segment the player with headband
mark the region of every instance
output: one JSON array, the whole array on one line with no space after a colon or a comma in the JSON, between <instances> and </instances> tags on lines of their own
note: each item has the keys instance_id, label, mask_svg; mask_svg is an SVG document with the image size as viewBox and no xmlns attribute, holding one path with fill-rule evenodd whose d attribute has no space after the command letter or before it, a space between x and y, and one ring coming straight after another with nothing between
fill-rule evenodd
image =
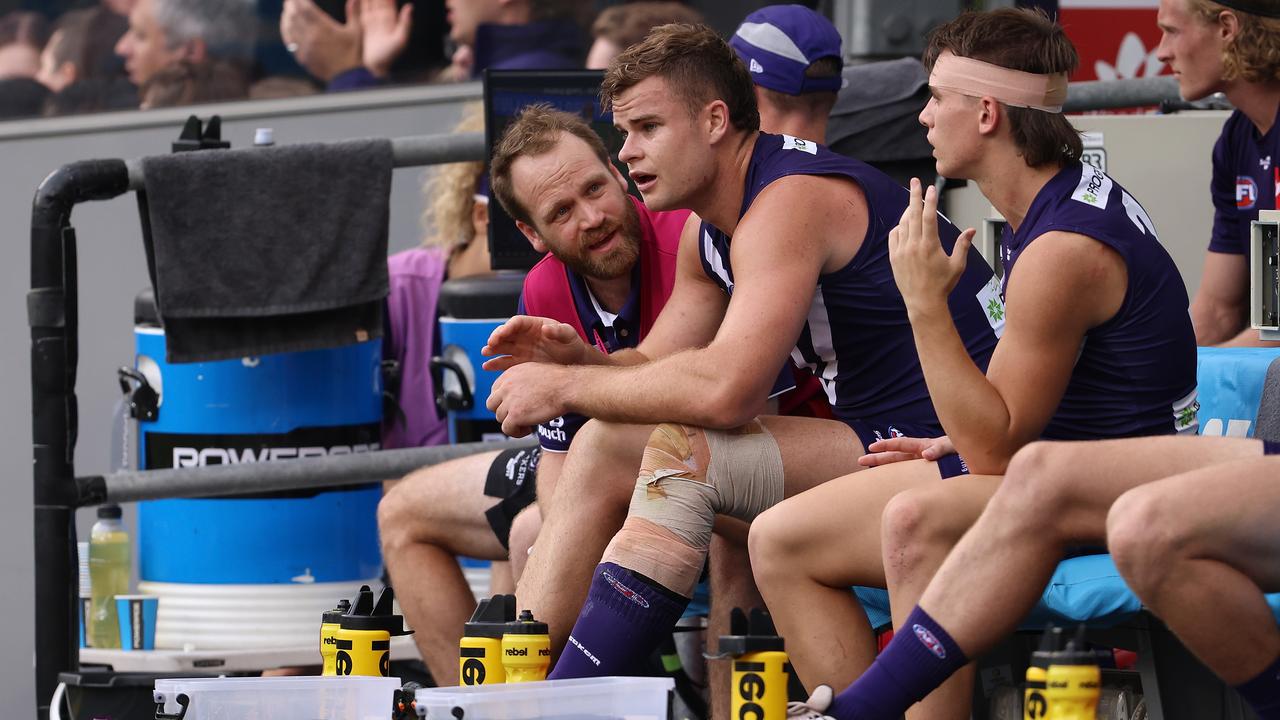
<instances>
[{"instance_id":1,"label":"player with headband","mask_svg":"<svg viewBox=\"0 0 1280 720\"><path fill-rule=\"evenodd\" d=\"M1203 662L1239 692L1261 719L1280 719L1280 633L1263 593L1280 590L1274 559L1280 548L1274 519L1280 506L1280 443L1252 439L1202 436L1124 439L1087 443L1033 443L1014 456L1005 481L977 522L947 558L919 599L919 620L903 627L874 665L841 700L859 711L829 713L839 717L894 718L964 664L1011 632L1037 601L1063 553L1070 547L1106 542L1123 577L1145 605L1158 615ZM1164 34L1158 53L1173 66L1185 97L1198 97L1220 88L1239 105L1214 156L1216 164L1235 135L1231 123L1277 111L1280 71L1280 8L1270 2L1235 0L1217 4L1200 0L1162 0L1158 19ZM1278 134L1273 122L1267 132L1245 135L1252 145ZM885 547L886 557L901 549Z\"/></svg>"},{"instance_id":2,"label":"player with headband","mask_svg":"<svg viewBox=\"0 0 1280 720\"><path fill-rule=\"evenodd\" d=\"M873 444L863 463L879 467L829 482L785 501L759 517L752 527L750 549L755 575L801 680L811 687L857 684L834 698L827 686L793 710L798 717L849 719L896 717L967 660L943 627L915 604L927 582L996 491L1015 451L1038 438L1078 440L1194 432L1196 350L1185 288L1148 215L1130 194L1106 174L1080 162L1082 139L1061 113L1067 78L1078 58L1062 29L1038 11L1007 9L964 15L932 32L925 56L932 97L921 114L941 176L971 179L1009 222L1000 246L1005 270L1001 291L1008 309L1003 336L985 373L965 356L947 312L946 293L964 266L964 257L939 251L933 219L938 194L912 181L910 205L889 240L893 275L906 304L930 395L947 436L933 439L893 438ZM888 587L897 634L893 645L875 661L875 639L848 585ZM929 718L969 717L971 675L963 675L911 714ZM939 481L935 462L959 452L971 474Z\"/></svg>"},{"instance_id":3,"label":"player with headband","mask_svg":"<svg viewBox=\"0 0 1280 720\"><path fill-rule=\"evenodd\" d=\"M1162 0L1157 19L1164 33L1156 55L1173 70L1183 98L1194 101L1221 91L1235 109L1225 124L1213 150L1212 199L1216 211L1200 284L1190 309L1200 345L1276 345L1264 342L1249 327L1249 280L1250 226L1260 210L1277 208L1280 195L1280 128L1280 60L1276 52L1280 22L1280 5L1272 0Z\"/></svg>"}]
</instances>

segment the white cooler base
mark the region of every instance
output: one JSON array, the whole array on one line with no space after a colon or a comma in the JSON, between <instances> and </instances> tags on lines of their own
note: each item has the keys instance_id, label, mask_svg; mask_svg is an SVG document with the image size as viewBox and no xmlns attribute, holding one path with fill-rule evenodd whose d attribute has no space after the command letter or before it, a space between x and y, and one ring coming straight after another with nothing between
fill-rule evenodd
<instances>
[{"instance_id":1,"label":"white cooler base","mask_svg":"<svg viewBox=\"0 0 1280 720\"><path fill-rule=\"evenodd\" d=\"M332 583L236 585L139 582L138 593L159 596L155 646L159 650L241 650L295 647L317 647L321 613L335 607L339 600L353 598L362 584L378 589L382 585L376 577L371 579Z\"/></svg>"}]
</instances>

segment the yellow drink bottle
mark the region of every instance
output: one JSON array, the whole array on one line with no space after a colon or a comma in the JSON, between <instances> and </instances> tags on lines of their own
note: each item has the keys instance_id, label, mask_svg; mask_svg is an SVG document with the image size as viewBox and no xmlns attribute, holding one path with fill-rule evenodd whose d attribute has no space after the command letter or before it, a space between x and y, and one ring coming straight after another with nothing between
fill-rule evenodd
<instances>
[{"instance_id":1,"label":"yellow drink bottle","mask_svg":"<svg viewBox=\"0 0 1280 720\"><path fill-rule=\"evenodd\" d=\"M1096 720L1097 709L1101 691L1101 673L1092 652L1087 651L1084 640L1084 628L1082 625L1076 638L1068 642L1065 650L1054 655L1046 673L1046 690L1050 705L1049 720Z\"/></svg>"},{"instance_id":2,"label":"yellow drink bottle","mask_svg":"<svg viewBox=\"0 0 1280 720\"><path fill-rule=\"evenodd\" d=\"M545 680L551 660L550 640L546 623L536 621L530 610L525 609L516 621L507 623L501 642L502 652L502 661L507 683L513 683Z\"/></svg>"},{"instance_id":3,"label":"yellow drink bottle","mask_svg":"<svg viewBox=\"0 0 1280 720\"><path fill-rule=\"evenodd\" d=\"M749 619L740 608L734 608L731 617L731 635L719 638L719 652L732 656L730 712L734 718L755 718L759 720L785 720L787 709L789 677L791 670L783 639L777 635L768 613L754 608Z\"/></svg>"},{"instance_id":4,"label":"yellow drink bottle","mask_svg":"<svg viewBox=\"0 0 1280 720\"><path fill-rule=\"evenodd\" d=\"M390 676L390 638L395 635L407 634L401 616L393 614L394 591L388 586L383 589L376 604L372 601L372 593L366 587L358 593L356 601L348 613L341 616L338 630L335 636L335 674L341 676Z\"/></svg>"},{"instance_id":5,"label":"yellow drink bottle","mask_svg":"<svg viewBox=\"0 0 1280 720\"><path fill-rule=\"evenodd\" d=\"M115 596L127 594L129 590L130 566L130 547L129 538L121 519L122 511L118 505L104 505L97 509L97 520L91 530L89 546L89 570L91 583L89 613L85 619L87 628L86 639L89 646L97 648L121 648Z\"/></svg>"},{"instance_id":6,"label":"yellow drink bottle","mask_svg":"<svg viewBox=\"0 0 1280 720\"><path fill-rule=\"evenodd\" d=\"M336 635L340 627L341 616L349 611L351 604L349 600L342 598L334 609L322 613L322 622L320 628L320 643L319 648L322 661L322 676L336 676ZM368 586L363 586L361 590L368 590Z\"/></svg>"},{"instance_id":7,"label":"yellow drink bottle","mask_svg":"<svg viewBox=\"0 0 1280 720\"><path fill-rule=\"evenodd\" d=\"M1039 647L1032 655L1026 674L1026 684L1024 696L1023 713L1024 720L1045 720L1049 714L1049 702L1046 692L1047 670L1053 655L1060 647L1061 629L1049 626L1041 637Z\"/></svg>"},{"instance_id":8,"label":"yellow drink bottle","mask_svg":"<svg viewBox=\"0 0 1280 720\"><path fill-rule=\"evenodd\" d=\"M507 623L516 620L515 595L496 595L489 599L481 600L471 618L465 625L459 648L459 684L465 686L499 684L506 682L506 676L501 657L503 637Z\"/></svg>"}]
</instances>

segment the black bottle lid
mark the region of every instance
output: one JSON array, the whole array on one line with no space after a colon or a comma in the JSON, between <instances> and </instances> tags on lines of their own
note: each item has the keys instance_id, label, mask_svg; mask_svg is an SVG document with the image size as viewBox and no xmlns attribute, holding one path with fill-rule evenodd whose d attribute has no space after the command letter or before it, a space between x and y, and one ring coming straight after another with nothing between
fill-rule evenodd
<instances>
[{"instance_id":1,"label":"black bottle lid","mask_svg":"<svg viewBox=\"0 0 1280 720\"><path fill-rule=\"evenodd\" d=\"M547 623L535 620L531 611L527 609L521 612L519 618L505 624L505 634L520 635L547 635L549 631Z\"/></svg>"},{"instance_id":2,"label":"black bottle lid","mask_svg":"<svg viewBox=\"0 0 1280 720\"><path fill-rule=\"evenodd\" d=\"M471 618L464 626L464 636L500 639L505 632L506 624L516 620L516 599L514 595L495 595L488 599L481 600Z\"/></svg>"}]
</instances>

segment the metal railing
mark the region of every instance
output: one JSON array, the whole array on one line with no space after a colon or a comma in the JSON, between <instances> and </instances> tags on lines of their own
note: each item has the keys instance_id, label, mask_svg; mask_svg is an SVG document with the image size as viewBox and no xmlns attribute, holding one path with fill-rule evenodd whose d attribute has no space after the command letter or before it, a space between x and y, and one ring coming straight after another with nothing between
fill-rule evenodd
<instances>
[{"instance_id":1,"label":"metal railing","mask_svg":"<svg viewBox=\"0 0 1280 720\"><path fill-rule=\"evenodd\" d=\"M63 166L46 177L35 192L31 225L31 282L27 305L31 342L35 571L35 673L38 718L46 719L59 672L79 669L75 509L98 504L169 497L217 495L323 487L396 478L415 468L508 445L504 443L481 443L256 464L248 467L224 466L114 473L110 475L76 478L74 468L78 421L76 386L78 356L76 232L70 221L75 206L89 201L108 200L144 186L141 160L87 160ZM394 166L405 167L485 159L483 133L401 137L391 140Z\"/></svg>"}]
</instances>

